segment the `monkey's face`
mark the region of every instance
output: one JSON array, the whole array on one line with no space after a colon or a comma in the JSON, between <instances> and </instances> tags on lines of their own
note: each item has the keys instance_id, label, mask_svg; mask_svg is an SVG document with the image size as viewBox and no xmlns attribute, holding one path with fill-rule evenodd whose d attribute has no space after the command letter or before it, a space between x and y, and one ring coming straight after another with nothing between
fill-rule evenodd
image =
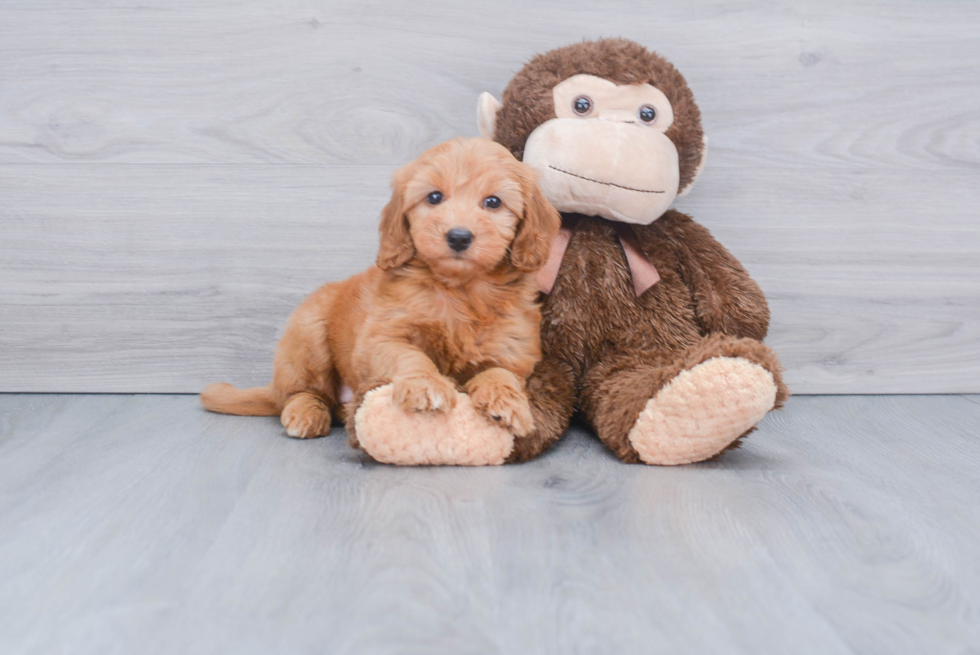
<instances>
[{"instance_id":1,"label":"monkey's face","mask_svg":"<svg viewBox=\"0 0 980 655\"><path fill-rule=\"evenodd\" d=\"M660 217L670 206L678 194L679 176L678 152L672 140L665 135L674 118L671 105L664 93L649 84L620 85L596 76L580 74L564 80L552 89L556 117L538 126L527 139L522 159L539 173L542 190L551 203L560 211L581 213L633 224L648 224Z\"/></svg>"}]
</instances>

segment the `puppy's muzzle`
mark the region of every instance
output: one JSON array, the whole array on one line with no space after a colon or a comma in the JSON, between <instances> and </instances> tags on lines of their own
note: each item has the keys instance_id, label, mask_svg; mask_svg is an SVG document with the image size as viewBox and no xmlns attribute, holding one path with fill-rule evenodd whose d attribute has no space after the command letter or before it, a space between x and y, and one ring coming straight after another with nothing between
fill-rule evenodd
<instances>
[{"instance_id":1,"label":"puppy's muzzle","mask_svg":"<svg viewBox=\"0 0 980 655\"><path fill-rule=\"evenodd\" d=\"M472 232L464 228L452 228L446 234L446 239L450 248L456 252L463 252L470 246L473 241L474 236Z\"/></svg>"}]
</instances>

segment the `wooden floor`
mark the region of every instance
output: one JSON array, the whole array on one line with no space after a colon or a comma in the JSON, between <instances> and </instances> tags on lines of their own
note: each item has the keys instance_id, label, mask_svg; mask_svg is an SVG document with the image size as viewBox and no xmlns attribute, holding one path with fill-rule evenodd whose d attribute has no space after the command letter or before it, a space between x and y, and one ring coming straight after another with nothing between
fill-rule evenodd
<instances>
[{"instance_id":1,"label":"wooden floor","mask_svg":"<svg viewBox=\"0 0 980 655\"><path fill-rule=\"evenodd\" d=\"M621 465L584 430L574 430L548 455L527 465L481 469L401 469L374 464L347 446L340 429L324 440L287 440L274 419L226 417L204 413L193 396L0 395L0 649L2 653L545 653L965 653L980 650L980 396L794 397L783 412L769 417L742 449L714 462L676 469Z\"/></svg>"}]
</instances>

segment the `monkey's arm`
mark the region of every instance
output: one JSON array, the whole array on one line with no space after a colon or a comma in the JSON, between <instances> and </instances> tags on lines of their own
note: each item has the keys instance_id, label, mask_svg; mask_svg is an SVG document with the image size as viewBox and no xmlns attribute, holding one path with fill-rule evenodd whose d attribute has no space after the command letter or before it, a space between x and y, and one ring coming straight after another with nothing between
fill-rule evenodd
<instances>
[{"instance_id":1,"label":"monkey's arm","mask_svg":"<svg viewBox=\"0 0 980 655\"><path fill-rule=\"evenodd\" d=\"M737 337L748 337L761 340L767 335L770 314L767 302L760 288L737 259L714 238L707 229L680 212L671 210L651 225L639 228L638 233L642 245L651 244L650 237L668 245L675 255L681 277L690 290L695 303L697 315L706 333L722 333Z\"/></svg>"}]
</instances>

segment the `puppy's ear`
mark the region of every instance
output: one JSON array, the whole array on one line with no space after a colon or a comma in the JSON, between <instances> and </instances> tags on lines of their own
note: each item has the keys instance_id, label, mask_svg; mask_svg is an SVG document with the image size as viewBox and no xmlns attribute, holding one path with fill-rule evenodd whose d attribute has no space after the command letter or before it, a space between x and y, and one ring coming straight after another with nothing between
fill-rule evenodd
<instances>
[{"instance_id":1,"label":"puppy's ear","mask_svg":"<svg viewBox=\"0 0 980 655\"><path fill-rule=\"evenodd\" d=\"M395 174L392 181L392 197L382 211L379 229L380 245L376 262L378 267L385 271L402 266L412 259L415 253L414 247L408 227L408 221L405 215L405 184L408 173L403 169L399 169Z\"/></svg>"},{"instance_id":2,"label":"puppy's ear","mask_svg":"<svg viewBox=\"0 0 980 655\"><path fill-rule=\"evenodd\" d=\"M517 268L526 272L534 272L541 268L547 260L552 242L557 235L561 224L559 213L544 196L537 182L536 175L530 167L522 163L522 172L521 179L524 192L524 211L517 233L511 245L511 262Z\"/></svg>"}]
</instances>

